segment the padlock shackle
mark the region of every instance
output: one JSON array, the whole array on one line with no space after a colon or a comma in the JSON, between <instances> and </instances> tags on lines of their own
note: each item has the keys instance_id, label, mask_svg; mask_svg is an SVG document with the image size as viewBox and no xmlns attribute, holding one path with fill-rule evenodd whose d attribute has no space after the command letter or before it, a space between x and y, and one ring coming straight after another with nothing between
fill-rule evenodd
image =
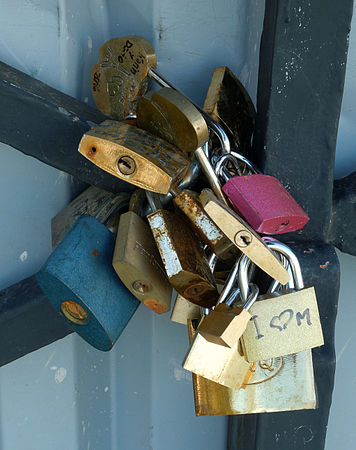
<instances>
[{"instance_id":1,"label":"padlock shackle","mask_svg":"<svg viewBox=\"0 0 356 450\"><path fill-rule=\"evenodd\" d=\"M291 249L287 245L280 242L273 238L263 237L262 239L264 240L270 249L285 256L290 266L292 274L292 278L294 282L294 286L296 290L300 290L304 288L304 283L301 269L299 261L297 257Z\"/></svg>"},{"instance_id":2,"label":"padlock shackle","mask_svg":"<svg viewBox=\"0 0 356 450\"><path fill-rule=\"evenodd\" d=\"M199 148L194 152L196 157L199 162L202 169L213 191L217 198L221 201L227 206L229 207L229 204L226 199L222 191L220 182L207 156L205 150L209 147L207 142L204 146Z\"/></svg>"},{"instance_id":3,"label":"padlock shackle","mask_svg":"<svg viewBox=\"0 0 356 450\"><path fill-rule=\"evenodd\" d=\"M244 301L243 309L247 311L250 309L257 299L259 294L259 289L257 285L253 283L249 283L250 293L246 301L245 303Z\"/></svg>"},{"instance_id":4,"label":"padlock shackle","mask_svg":"<svg viewBox=\"0 0 356 450\"><path fill-rule=\"evenodd\" d=\"M219 296L219 298L217 304L224 303L228 298L235 284L238 277L239 268L240 258L242 257L238 258L229 274L224 286L224 287Z\"/></svg>"}]
</instances>

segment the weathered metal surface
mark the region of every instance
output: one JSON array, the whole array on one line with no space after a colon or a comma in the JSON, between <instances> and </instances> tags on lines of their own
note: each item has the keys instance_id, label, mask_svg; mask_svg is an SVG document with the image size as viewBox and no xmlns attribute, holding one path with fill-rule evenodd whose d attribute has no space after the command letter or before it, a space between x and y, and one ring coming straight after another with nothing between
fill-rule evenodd
<instances>
[{"instance_id":1,"label":"weathered metal surface","mask_svg":"<svg viewBox=\"0 0 356 450\"><path fill-rule=\"evenodd\" d=\"M61 211L51 220L52 248L54 249L64 237L78 218L82 215L86 214L92 216L96 216L99 220L103 217L107 217L112 209L128 203L130 196L128 193L114 194L95 187L96 186L90 186L78 196Z\"/></svg>"},{"instance_id":2,"label":"weathered metal surface","mask_svg":"<svg viewBox=\"0 0 356 450\"><path fill-rule=\"evenodd\" d=\"M158 91L152 91L138 100L137 109L137 123L139 127L148 131L154 135L158 136L174 145L184 152L193 152L209 140L209 133L207 125L202 115L192 103L184 96L175 90L168 88L163 88Z\"/></svg>"},{"instance_id":3,"label":"weathered metal surface","mask_svg":"<svg viewBox=\"0 0 356 450\"><path fill-rule=\"evenodd\" d=\"M232 147L236 149L248 157L251 155L251 141L254 128L256 112L252 101L248 93L243 85L228 67L216 68L213 73L203 107L204 110L223 126L230 140Z\"/></svg>"},{"instance_id":4,"label":"weathered metal surface","mask_svg":"<svg viewBox=\"0 0 356 450\"><path fill-rule=\"evenodd\" d=\"M239 216L216 199L210 190L204 189L200 196L200 200L205 210L213 221L232 242L259 267L273 278L284 284L288 282L290 278L287 271L273 253L269 250L267 246L252 228Z\"/></svg>"},{"instance_id":5,"label":"weathered metal surface","mask_svg":"<svg viewBox=\"0 0 356 450\"><path fill-rule=\"evenodd\" d=\"M12 361L53 342L64 337L72 332L72 330L62 317L57 313L54 310L40 288L34 275L1 291L0 292L0 367Z\"/></svg>"},{"instance_id":6,"label":"weathered metal surface","mask_svg":"<svg viewBox=\"0 0 356 450\"><path fill-rule=\"evenodd\" d=\"M79 218L54 251L36 277L42 289L56 311L66 313L66 317L71 319L70 325L80 336L92 345L100 350L110 350L122 332L139 305L139 301L130 293L116 275L112 265L112 256L114 249L114 238L111 232L95 218L85 215ZM71 307L64 308L63 303L69 301L74 302ZM77 314L82 309L85 314ZM76 311L75 306L79 305Z\"/></svg>"},{"instance_id":7,"label":"weathered metal surface","mask_svg":"<svg viewBox=\"0 0 356 450\"><path fill-rule=\"evenodd\" d=\"M216 304L218 297L218 293L215 284L206 256L200 243L188 225L178 215L169 211L159 210L147 216L147 217L164 265L168 277L173 287L184 297L197 305L210 308Z\"/></svg>"},{"instance_id":8,"label":"weathered metal surface","mask_svg":"<svg viewBox=\"0 0 356 450\"><path fill-rule=\"evenodd\" d=\"M219 258L226 260L235 256L239 253L235 246L221 231L210 218L199 201L199 195L193 191L185 189L174 198L174 202L184 213L198 235L210 248Z\"/></svg>"},{"instance_id":9,"label":"weathered metal surface","mask_svg":"<svg viewBox=\"0 0 356 450\"><path fill-rule=\"evenodd\" d=\"M0 62L0 109L4 112L1 116L0 141L11 146L27 155L34 157L45 163L70 174L78 178L82 181L112 192L133 190L130 185L97 168L85 160L76 150L83 134L88 131L93 124L103 122L107 117L92 107L58 91L39 81L5 64Z\"/></svg>"},{"instance_id":10,"label":"weathered metal surface","mask_svg":"<svg viewBox=\"0 0 356 450\"><path fill-rule=\"evenodd\" d=\"M172 288L168 280L154 239L149 226L134 211L129 211L121 215L112 262L114 269L121 280L130 292L138 299L155 312L159 314L170 311L171 304Z\"/></svg>"},{"instance_id":11,"label":"weathered metal surface","mask_svg":"<svg viewBox=\"0 0 356 450\"><path fill-rule=\"evenodd\" d=\"M138 96L143 95L148 87L147 72L152 67L156 67L157 61L156 55L150 43L140 36L125 36L112 39L104 44L99 51L99 62L91 68L91 87L93 96L96 104L99 110L112 117L118 119L122 119L129 115L136 114L136 105Z\"/></svg>"},{"instance_id":12,"label":"weathered metal surface","mask_svg":"<svg viewBox=\"0 0 356 450\"><path fill-rule=\"evenodd\" d=\"M188 170L190 162L184 157L180 151L162 139L136 127L123 123L112 121L106 121L85 134L80 142L79 152L97 166L117 177L133 185L158 193L167 194L172 186L178 185Z\"/></svg>"},{"instance_id":13,"label":"weathered metal surface","mask_svg":"<svg viewBox=\"0 0 356 450\"><path fill-rule=\"evenodd\" d=\"M356 256L356 236L354 224L356 223L356 218L355 214L356 210L355 206L356 202L356 172L354 172L348 176L335 181L334 183L333 198L332 213L330 227L328 233L328 242L333 245L334 245L342 251Z\"/></svg>"}]
</instances>

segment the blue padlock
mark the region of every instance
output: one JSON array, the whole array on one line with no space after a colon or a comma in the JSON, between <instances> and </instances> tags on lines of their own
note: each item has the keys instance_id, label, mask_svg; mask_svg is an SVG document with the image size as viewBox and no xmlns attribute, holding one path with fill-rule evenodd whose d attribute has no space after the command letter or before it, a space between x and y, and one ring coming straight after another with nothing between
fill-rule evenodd
<instances>
[{"instance_id":1,"label":"blue padlock","mask_svg":"<svg viewBox=\"0 0 356 450\"><path fill-rule=\"evenodd\" d=\"M140 303L129 291L117 276L112 266L112 259L115 243L115 239L112 233L97 219L88 215L82 215L76 221L36 276L38 283L56 311L62 312L75 332L90 344L100 350L106 351L110 350L124 329Z\"/></svg>"}]
</instances>

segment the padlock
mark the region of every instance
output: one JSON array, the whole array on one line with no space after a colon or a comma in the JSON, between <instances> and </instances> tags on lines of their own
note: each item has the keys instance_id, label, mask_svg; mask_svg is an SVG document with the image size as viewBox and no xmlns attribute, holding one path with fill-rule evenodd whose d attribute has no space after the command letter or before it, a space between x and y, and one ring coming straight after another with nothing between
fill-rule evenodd
<instances>
[{"instance_id":1,"label":"padlock","mask_svg":"<svg viewBox=\"0 0 356 450\"><path fill-rule=\"evenodd\" d=\"M196 319L200 319L202 315L206 309L202 308L186 299L178 293L172 311L170 319L171 321L185 325L187 325L189 320ZM209 264L210 270L214 273L215 268L218 258L213 252L209 259ZM217 285L218 293L219 291L219 285Z\"/></svg>"},{"instance_id":2,"label":"padlock","mask_svg":"<svg viewBox=\"0 0 356 450\"><path fill-rule=\"evenodd\" d=\"M164 265L169 280L174 289L185 298L199 306L210 308L215 305L218 298L218 293L216 287L215 282L202 246L187 223L176 213L164 210L158 204L153 204L153 212L147 216L148 221L150 226ZM154 201L154 197L151 193L145 192L151 202Z\"/></svg>"},{"instance_id":3,"label":"padlock","mask_svg":"<svg viewBox=\"0 0 356 450\"><path fill-rule=\"evenodd\" d=\"M256 300L258 295L251 296L244 304L242 308L227 308L224 302L226 289L230 289L231 282L231 278L237 279L238 271L241 264L241 260L247 256L242 255L235 264L223 291L220 295L218 304L200 324L197 331L207 340L214 343L230 347L234 347L238 342L244 332L251 317L249 310Z\"/></svg>"},{"instance_id":4,"label":"padlock","mask_svg":"<svg viewBox=\"0 0 356 450\"><path fill-rule=\"evenodd\" d=\"M215 343L208 340L200 333L196 332L186 356L183 362L183 368L203 377L215 382L234 389L239 389L244 383L245 385L251 375L250 366L240 351L238 341L233 348ZM254 291L253 295L257 297L258 293L258 288L254 285ZM198 328L200 327L202 322L206 320L209 315L202 318ZM223 307L222 303L219 307Z\"/></svg>"},{"instance_id":5,"label":"padlock","mask_svg":"<svg viewBox=\"0 0 356 450\"><path fill-rule=\"evenodd\" d=\"M201 308L197 305L189 301L179 294L178 294L175 301L172 311L170 319L171 321L185 325L187 325L187 320L200 319L201 315Z\"/></svg>"},{"instance_id":6,"label":"padlock","mask_svg":"<svg viewBox=\"0 0 356 450\"><path fill-rule=\"evenodd\" d=\"M277 280L282 284L286 284L289 280L289 274L279 260L271 251L255 231L238 215L217 199L209 189L204 189L200 196L200 200L205 210L209 216L225 235L245 254L260 268L273 278Z\"/></svg>"},{"instance_id":7,"label":"padlock","mask_svg":"<svg viewBox=\"0 0 356 450\"><path fill-rule=\"evenodd\" d=\"M155 70L157 60L151 44L142 37L138 36L128 36L112 39L102 46L100 63L92 68L92 90L97 107L103 112L119 119L125 117L124 111L127 97L132 102L138 95L142 95L145 91L147 84L146 75L156 81L161 87L173 89L183 95L183 94L166 79ZM210 129L216 132L221 144L223 151L228 153L230 150L230 143L226 133L222 126L197 105L192 102L193 104L203 116ZM112 80L113 90L112 96L110 90L110 85L106 82L113 74L109 70L109 75L103 77L103 82L101 82L101 71L97 69L101 66L116 69L114 74L118 79ZM100 86L107 85L106 91ZM120 100L123 106L116 105ZM109 104L109 110L104 108ZM141 80L142 88L138 84ZM110 96L116 98L108 100ZM118 110L119 114L113 115ZM128 76L132 80L127 80ZM108 45L109 51L106 50Z\"/></svg>"},{"instance_id":8,"label":"padlock","mask_svg":"<svg viewBox=\"0 0 356 450\"><path fill-rule=\"evenodd\" d=\"M314 385L314 378L312 361L310 351L304 351L296 354L265 361L261 361L251 364L244 384L238 389L232 389L195 374L192 374L196 416L233 415L312 409L316 409L316 397ZM196 321L188 321L188 329L191 341L197 327Z\"/></svg>"},{"instance_id":9,"label":"padlock","mask_svg":"<svg viewBox=\"0 0 356 450\"><path fill-rule=\"evenodd\" d=\"M56 247L78 218L82 215L86 214L92 216L96 216L97 214L110 216L110 210L117 208L120 204L127 205L130 198L130 193L125 193L115 194L93 186L90 186L79 195L54 217L51 219L52 250Z\"/></svg>"},{"instance_id":10,"label":"padlock","mask_svg":"<svg viewBox=\"0 0 356 450\"><path fill-rule=\"evenodd\" d=\"M167 194L171 188L180 182L188 170L190 163L179 150L163 140L150 134L145 131L122 122L117 122L108 120L93 128L82 137L79 146L79 152L99 167L113 175L136 186L158 193Z\"/></svg>"},{"instance_id":11,"label":"padlock","mask_svg":"<svg viewBox=\"0 0 356 450\"><path fill-rule=\"evenodd\" d=\"M242 343L246 357L250 362L288 355L323 345L324 343L317 302L314 287L304 287L300 265L298 259L289 247L279 242L268 241L268 246L275 251L283 254L287 259L292 271L295 290L280 291L278 297L270 294L261 296L251 309L252 317L242 337ZM239 282L242 300L246 299L248 288L246 284L246 269L248 262L247 258L240 263Z\"/></svg>"},{"instance_id":12,"label":"padlock","mask_svg":"<svg viewBox=\"0 0 356 450\"><path fill-rule=\"evenodd\" d=\"M135 113L137 98L146 92L148 85L147 75L150 68L156 66L157 62L156 55L150 43L140 36L127 36L112 39L104 44L99 51L99 62L92 67L91 72L91 87L94 100L99 110L116 119L122 119Z\"/></svg>"},{"instance_id":13,"label":"padlock","mask_svg":"<svg viewBox=\"0 0 356 450\"><path fill-rule=\"evenodd\" d=\"M203 377L193 374L193 384L196 416L231 415L285 411L316 408L316 396L315 392L313 366L311 352L307 350L296 354L250 363L250 378L238 389L231 389L213 382ZM189 321L188 326L189 335L191 340L198 325L192 323L195 321ZM272 283L269 289L273 293L277 288L277 284ZM291 280L287 285L293 284Z\"/></svg>"},{"instance_id":14,"label":"padlock","mask_svg":"<svg viewBox=\"0 0 356 450\"><path fill-rule=\"evenodd\" d=\"M265 234L278 234L290 232L301 229L308 222L309 218L306 214L277 178L257 172L253 165L241 155L234 153L235 157L231 154L223 156L220 160L217 169L226 182L223 186L222 190L237 209L255 231ZM231 176L224 163L229 162L238 166L237 155L253 169L251 174L239 176Z\"/></svg>"},{"instance_id":15,"label":"padlock","mask_svg":"<svg viewBox=\"0 0 356 450\"><path fill-rule=\"evenodd\" d=\"M152 134L158 136L167 141L184 152L194 152L197 148L202 146L209 138L209 131L206 123L202 115L192 103L184 96L172 89L168 88L163 88L158 91L151 91L145 96L139 98L137 106L137 123L139 127L146 130Z\"/></svg>"},{"instance_id":16,"label":"padlock","mask_svg":"<svg viewBox=\"0 0 356 450\"><path fill-rule=\"evenodd\" d=\"M251 152L251 141L254 127L256 112L252 101L248 93L242 84L228 67L221 67L214 70L207 93L203 108L209 115L222 125L226 132L233 148L238 149L240 153L247 155Z\"/></svg>"},{"instance_id":17,"label":"padlock","mask_svg":"<svg viewBox=\"0 0 356 450\"><path fill-rule=\"evenodd\" d=\"M106 351L110 350L124 329L140 303L126 288L117 276L111 264L115 241L112 233L96 218L86 215L81 215L53 252L36 276L39 285L56 311L63 314L75 332L90 344L100 350Z\"/></svg>"},{"instance_id":18,"label":"padlock","mask_svg":"<svg viewBox=\"0 0 356 450\"><path fill-rule=\"evenodd\" d=\"M182 210L196 232L199 236L220 259L227 260L233 258L239 253L235 246L219 229L204 210L199 200L198 194L193 191L185 189L180 192L173 200L176 205Z\"/></svg>"},{"instance_id":19,"label":"padlock","mask_svg":"<svg viewBox=\"0 0 356 450\"><path fill-rule=\"evenodd\" d=\"M118 230L114 253L112 262L115 270L121 280L133 295L155 312L159 314L169 311L171 304L172 289L166 275L164 267L149 226L146 223L138 214L140 211L140 201L138 197L143 196L145 201L147 199L143 190L137 190L133 194L130 201L129 211L121 215Z\"/></svg>"}]
</instances>

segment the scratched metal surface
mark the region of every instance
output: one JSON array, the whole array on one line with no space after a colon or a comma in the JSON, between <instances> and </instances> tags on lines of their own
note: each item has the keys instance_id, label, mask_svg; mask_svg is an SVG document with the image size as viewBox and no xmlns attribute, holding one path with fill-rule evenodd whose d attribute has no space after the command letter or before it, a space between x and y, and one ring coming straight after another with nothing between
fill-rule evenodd
<instances>
[{"instance_id":1,"label":"scratched metal surface","mask_svg":"<svg viewBox=\"0 0 356 450\"><path fill-rule=\"evenodd\" d=\"M93 349L74 334L1 368L0 373L0 450L81 449L163 449L200 448L222 450L226 444L226 418L195 417L191 376L180 367L189 341L185 326L169 322L169 314L157 317L147 308L140 306L112 352L104 354ZM21 70L76 98L92 104L89 82L90 67L98 60L98 49L105 41L118 35L139 34L151 41L158 54L158 70L201 105L213 71L217 66L228 65L246 85L250 93L255 99L259 40L263 16L264 0L208 0L200 2L164 0L118 2L114 0L0 0L0 60ZM1 238L0 267L0 289L37 272L51 251L50 221L69 201L80 188L69 176L1 144L0 185L2 189L0 222Z\"/></svg>"}]
</instances>

